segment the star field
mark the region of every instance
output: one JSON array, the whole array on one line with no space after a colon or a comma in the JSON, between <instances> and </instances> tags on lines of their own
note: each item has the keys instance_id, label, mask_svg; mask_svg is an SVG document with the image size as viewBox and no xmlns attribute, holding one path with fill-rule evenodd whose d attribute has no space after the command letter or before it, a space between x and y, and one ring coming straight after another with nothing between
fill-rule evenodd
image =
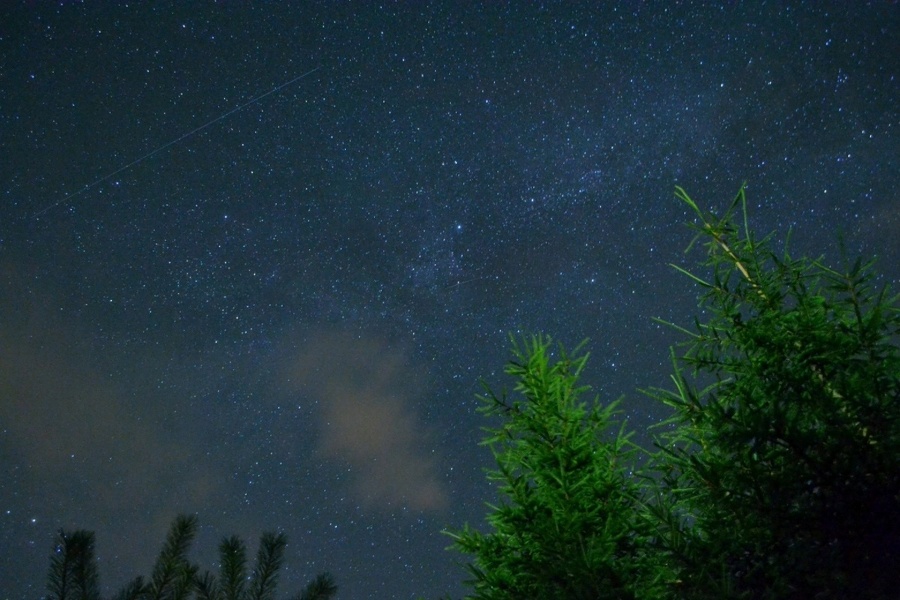
<instances>
[{"instance_id":1,"label":"star field","mask_svg":"<svg viewBox=\"0 0 900 600\"><path fill-rule=\"evenodd\" d=\"M570 347L590 337L587 381L604 400L619 399L640 443L667 412L635 390L668 384L668 347L680 338L652 318L690 324L699 291L667 264L690 265L688 215L671 194L676 183L711 210L722 209L746 180L756 232L792 232L793 255L812 254L839 263L839 235L851 255L877 256L884 282L898 283L900 256L898 56L900 13L894 3L601 3L551 4L181 3L31 3L0 8L0 484L0 597L35 598L43 594L51 540L57 528L95 530L102 585L107 594L149 568L176 513L197 513L202 527L191 556L212 570L219 538L237 533L254 549L262 531L280 529L290 538L279 595L292 595L322 569L334 573L342 598L461 597L466 575L441 528L481 523L492 493L482 474L491 454L480 446L479 379L500 387L510 332L546 332Z\"/></svg>"}]
</instances>

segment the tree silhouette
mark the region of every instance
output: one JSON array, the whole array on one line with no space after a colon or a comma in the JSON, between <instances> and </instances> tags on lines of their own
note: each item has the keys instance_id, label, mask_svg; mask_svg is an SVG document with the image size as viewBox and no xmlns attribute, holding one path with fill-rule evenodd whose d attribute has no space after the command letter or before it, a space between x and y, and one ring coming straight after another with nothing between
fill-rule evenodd
<instances>
[{"instance_id":1,"label":"tree silhouette","mask_svg":"<svg viewBox=\"0 0 900 600\"><path fill-rule=\"evenodd\" d=\"M220 558L220 575L218 580L208 571L198 581L198 598L213 600L237 600L245 597L246 567L246 549L244 544L236 535L223 540L219 546Z\"/></svg>"},{"instance_id":2,"label":"tree silhouette","mask_svg":"<svg viewBox=\"0 0 900 600\"><path fill-rule=\"evenodd\" d=\"M198 600L270 600L274 598L277 585L278 571L283 561L284 550L287 542L285 535L268 532L262 535L255 568L249 579L249 588L245 585L248 580L246 569L246 549L244 543L236 536L225 538L219 546L221 563L219 583L208 570L204 576L197 580Z\"/></svg>"},{"instance_id":3,"label":"tree silhouette","mask_svg":"<svg viewBox=\"0 0 900 600\"><path fill-rule=\"evenodd\" d=\"M249 577L246 571L246 545L236 536L224 538L220 545L220 574L218 579L208 571L199 577L199 568L188 559L187 555L196 532L197 516L180 515L172 524L163 547L156 560L149 580L139 575L115 594L115 600L186 600L192 596L200 600L275 600L279 569L282 564L287 540L284 534L268 532L261 536L255 567ZM49 600L100 600L99 586L94 548L94 533L80 530L70 534L60 530L54 543L48 577ZM333 597L338 590L330 573L322 573L313 580L297 598L301 600L325 600Z\"/></svg>"},{"instance_id":4,"label":"tree silhouette","mask_svg":"<svg viewBox=\"0 0 900 600\"><path fill-rule=\"evenodd\" d=\"M85 531L77 531L70 534L60 529L55 539L51 559L51 564L48 576L49 600L100 600L98 572L94 555L94 533Z\"/></svg>"},{"instance_id":5,"label":"tree silhouette","mask_svg":"<svg viewBox=\"0 0 900 600\"><path fill-rule=\"evenodd\" d=\"M168 533L166 541L155 563L150 580L142 591L140 598L151 600L180 600L188 598L193 589L194 582L199 568L187 559L187 553L196 534L197 522L196 516L181 515L176 518Z\"/></svg>"},{"instance_id":6,"label":"tree silhouette","mask_svg":"<svg viewBox=\"0 0 900 600\"><path fill-rule=\"evenodd\" d=\"M338 588L332 575L327 572L323 572L307 585L303 592L297 596L297 600L329 600L336 595Z\"/></svg>"}]
</instances>

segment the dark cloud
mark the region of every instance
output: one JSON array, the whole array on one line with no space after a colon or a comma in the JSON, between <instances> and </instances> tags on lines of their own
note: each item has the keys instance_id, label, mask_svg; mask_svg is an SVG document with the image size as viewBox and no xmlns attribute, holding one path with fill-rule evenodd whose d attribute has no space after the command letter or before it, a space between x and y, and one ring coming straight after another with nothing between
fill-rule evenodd
<instances>
[{"instance_id":1,"label":"dark cloud","mask_svg":"<svg viewBox=\"0 0 900 600\"><path fill-rule=\"evenodd\" d=\"M49 514L55 525L42 524L48 536L55 527L91 529L97 533L100 549L117 547L112 567L147 564L157 547L128 542L133 539L161 542L173 517L179 512L191 512L217 505L229 481L221 469L204 457L203 449L186 432L190 419L178 397L135 387L147 382L135 382L112 365L118 360L131 360L158 374L160 360L132 356L110 359L90 342L96 333L53 314L47 295L40 302L14 307L24 313L21 327L0 329L0 454L18 466L16 495L26 499L30 517ZM33 562L41 561L49 547L49 538L35 545ZM11 308L10 303L0 302L0 308ZM129 578L137 573L121 573Z\"/></svg>"},{"instance_id":2,"label":"dark cloud","mask_svg":"<svg viewBox=\"0 0 900 600\"><path fill-rule=\"evenodd\" d=\"M423 511L441 510L448 503L447 492L439 476L435 456L429 444L429 436L414 408L423 404L425 392L422 377L406 360L402 353L376 337L360 337L330 331L316 333L307 338L300 353L291 363L287 375L297 390L308 390L317 403L320 432L317 448L327 458L349 467L352 478L352 489L359 502L366 506L389 509L400 506Z\"/></svg>"}]
</instances>

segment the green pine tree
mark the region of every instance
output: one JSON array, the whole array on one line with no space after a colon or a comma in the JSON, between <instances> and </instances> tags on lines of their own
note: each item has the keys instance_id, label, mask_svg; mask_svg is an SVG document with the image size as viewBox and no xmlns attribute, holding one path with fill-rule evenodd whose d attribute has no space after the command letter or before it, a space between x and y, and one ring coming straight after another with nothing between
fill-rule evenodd
<instances>
[{"instance_id":1,"label":"green pine tree","mask_svg":"<svg viewBox=\"0 0 900 600\"><path fill-rule=\"evenodd\" d=\"M767 599L894 598L900 583L900 308L886 290L875 291L872 263L857 262L839 271L819 261L774 252L771 236L757 240L750 230L743 187L722 218L707 214L679 187L675 195L699 216L697 240L706 242L705 276L675 267L703 289L699 309L707 318L691 330L675 326L688 337L682 352L674 354L674 389L648 392L673 409L647 465L637 470L627 432L613 427L614 406L582 403L577 380L588 356L549 361L550 339L538 337L525 342L506 371L517 379L514 400L488 393L481 411L501 422L485 431L498 466L488 477L500 484L501 503L490 507L487 533L468 527L452 534L455 549L471 555L472 598L616 598Z\"/></svg>"},{"instance_id":2,"label":"green pine tree","mask_svg":"<svg viewBox=\"0 0 900 600\"><path fill-rule=\"evenodd\" d=\"M489 427L483 444L491 446L498 468L489 472L489 479L498 483L502 501L488 515L489 532L483 533L469 526L450 534L456 549L474 556L469 568L474 599L542 598L563 600L648 597L665 585L664 567L644 551L650 530L639 514L640 485L628 472L634 467L635 449L621 427L615 427L616 402L602 406L596 399L589 404L580 398L587 389L577 383L588 357L577 349L571 358L560 346L558 359L551 361L551 340L537 336L513 346L514 359L505 369L516 381L513 398L488 392L479 411L502 422L498 427ZM660 576L645 581L640 574L652 570Z\"/></svg>"},{"instance_id":3,"label":"green pine tree","mask_svg":"<svg viewBox=\"0 0 900 600\"><path fill-rule=\"evenodd\" d=\"M775 253L770 237L757 240L749 227L743 187L722 219L704 213L680 187L675 194L699 216L698 238L706 241L708 276L698 276L678 267L705 290L699 308L710 317L691 330L683 353L675 360L675 390L654 393L675 409L674 430L662 440L659 461L669 499L662 512L691 526L668 528L668 548L684 568L682 597L715 598L888 598L900 582L900 353L897 346L900 320L896 297L874 290L872 264L859 261L841 272L814 260L792 258L787 251ZM710 383L704 389L693 380Z\"/></svg>"}]
</instances>

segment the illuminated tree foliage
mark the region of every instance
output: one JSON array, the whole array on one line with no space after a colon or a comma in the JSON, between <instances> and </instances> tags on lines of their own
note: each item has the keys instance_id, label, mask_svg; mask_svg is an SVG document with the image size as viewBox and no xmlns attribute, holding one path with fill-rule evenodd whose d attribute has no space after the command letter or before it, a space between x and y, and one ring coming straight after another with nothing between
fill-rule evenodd
<instances>
[{"instance_id":1,"label":"illuminated tree foliage","mask_svg":"<svg viewBox=\"0 0 900 600\"><path fill-rule=\"evenodd\" d=\"M587 354L568 355L561 347L559 360L550 363L551 340L539 336L514 345L514 358L505 371L517 380L513 398L487 393L481 412L500 419L500 426L485 429L489 433L484 441L492 449L499 468L489 472L489 479L499 483L499 491L504 498L487 517L493 531L487 535L469 527L451 534L458 549L476 556L469 568L476 599L516 598L577 599L640 597L644 584L639 575L646 562L642 557L650 530L638 512L639 482L627 473L636 452L621 429L610 435L616 403L602 407L596 400L589 404L580 398L586 389L576 382L587 360Z\"/></svg>"},{"instance_id":2,"label":"illuminated tree foliage","mask_svg":"<svg viewBox=\"0 0 900 600\"><path fill-rule=\"evenodd\" d=\"M686 597L819 598L885 598L893 596L900 581L900 353L897 345L900 322L897 298L874 290L872 264L859 261L840 271L825 266L821 260L797 259L771 249L771 236L756 241L748 225L745 194L742 188L723 219L704 214L680 187L675 194L699 216L698 239L706 242L708 277L685 273L702 288L701 307L709 317L705 324L698 321L675 365L675 389L654 394L675 409L674 432L662 438L659 463L673 508L692 525L684 534L691 542L686 550L677 550L682 540L663 538L685 572ZM700 390L687 377L684 369L712 384ZM733 222L739 208L743 216L740 230Z\"/></svg>"},{"instance_id":3,"label":"illuminated tree foliage","mask_svg":"<svg viewBox=\"0 0 900 600\"><path fill-rule=\"evenodd\" d=\"M550 339L537 337L515 347L507 373L517 379L513 398L487 393L482 411L501 422L486 432L498 466L488 477L498 482L502 501L489 509L487 534L468 527L452 534L455 548L474 557L470 563L472 598L891 598L900 583L900 317L897 298L874 290L871 263L858 262L842 270L773 250L770 237L755 239L748 225L743 187L722 218L705 214L680 187L675 195L698 215L697 237L707 248L700 275L675 267L703 289L699 309L706 318L691 329L677 327L687 338L674 357L673 389L647 392L674 410L657 440L657 448L637 471L627 433L613 422L615 404L581 403L577 380L588 356L549 361Z\"/></svg>"}]
</instances>

